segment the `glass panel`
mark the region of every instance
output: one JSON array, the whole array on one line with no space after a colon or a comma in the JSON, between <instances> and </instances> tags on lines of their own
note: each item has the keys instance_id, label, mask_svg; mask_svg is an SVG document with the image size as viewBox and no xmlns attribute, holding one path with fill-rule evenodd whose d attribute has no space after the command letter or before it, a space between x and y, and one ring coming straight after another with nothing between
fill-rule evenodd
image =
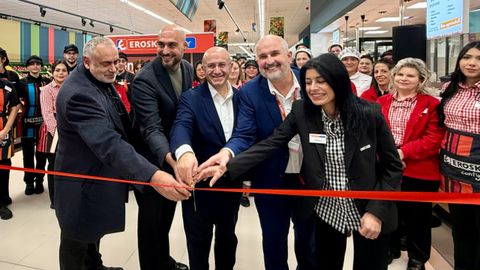
<instances>
[{"instance_id":1,"label":"glass panel","mask_svg":"<svg viewBox=\"0 0 480 270\"><path fill-rule=\"evenodd\" d=\"M456 35L458 36L453 36L449 37L449 53L448 58L449 56L449 62L448 73L450 73L454 71L457 58L461 49L462 49L462 36L460 35Z\"/></svg>"},{"instance_id":2,"label":"glass panel","mask_svg":"<svg viewBox=\"0 0 480 270\"><path fill-rule=\"evenodd\" d=\"M440 38L442 39L438 39L438 46L437 65L437 76L439 77L447 75L446 72L446 38Z\"/></svg>"}]
</instances>

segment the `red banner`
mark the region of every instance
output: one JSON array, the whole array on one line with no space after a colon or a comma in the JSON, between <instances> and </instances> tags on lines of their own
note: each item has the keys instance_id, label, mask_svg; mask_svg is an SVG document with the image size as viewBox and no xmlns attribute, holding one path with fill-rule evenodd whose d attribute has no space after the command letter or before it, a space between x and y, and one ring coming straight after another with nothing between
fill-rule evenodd
<instances>
[{"instance_id":1,"label":"red banner","mask_svg":"<svg viewBox=\"0 0 480 270\"><path fill-rule=\"evenodd\" d=\"M108 36L115 44L118 50L128 55L157 55L157 47L158 35L114 35ZM204 53L208 49L214 46L214 33L194 33L192 34L186 34L187 47L184 52L187 53Z\"/></svg>"}]
</instances>

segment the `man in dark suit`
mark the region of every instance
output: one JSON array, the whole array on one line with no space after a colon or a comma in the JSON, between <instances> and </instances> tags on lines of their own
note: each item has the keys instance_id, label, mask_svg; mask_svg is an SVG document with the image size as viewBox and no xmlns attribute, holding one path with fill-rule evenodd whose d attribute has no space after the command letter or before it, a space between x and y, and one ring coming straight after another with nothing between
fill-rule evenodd
<instances>
[{"instance_id":1,"label":"man in dark suit","mask_svg":"<svg viewBox=\"0 0 480 270\"><path fill-rule=\"evenodd\" d=\"M158 57L143 68L136 76L133 83L131 96L134 115L134 127L141 138L139 144L139 151L151 162L163 170L173 173L176 165L170 151L168 137L176 115L180 94L191 87L193 79L193 67L186 61L182 59L184 50L186 46L185 33L176 26L170 25L163 28L159 34L158 45ZM137 202L139 206L138 232L139 259L142 270L189 269L186 265L176 262L169 254L169 231L172 223L176 205L175 203L157 194L154 189L147 187L143 193L136 192Z\"/></svg>"},{"instance_id":2,"label":"man in dark suit","mask_svg":"<svg viewBox=\"0 0 480 270\"><path fill-rule=\"evenodd\" d=\"M257 142L266 138L272 134L274 129L281 124L290 111L293 101L300 98L300 87L298 81L298 70L290 69L291 54L288 50L288 45L285 40L277 36L269 36L261 39L256 46L256 58L261 74L244 85L239 93L239 110L238 123L232 137L221 151L199 167L199 171L213 164L226 165L232 156L244 151ZM314 250L313 246L314 232L313 218L292 218L294 200L287 196L255 195L255 203L259 216L262 229L265 267L268 270L287 270L288 245L287 240L291 219L294 223L295 235L295 249L299 270L308 269L314 269ZM252 181L252 188L283 189L295 189L301 187L302 183L299 177L301 155L298 137L289 142L289 146L280 148L272 158L260 164L256 167Z\"/></svg>"},{"instance_id":3,"label":"man in dark suit","mask_svg":"<svg viewBox=\"0 0 480 270\"><path fill-rule=\"evenodd\" d=\"M177 115L170 137L170 144L177 160L177 169L179 177L186 183L192 183L199 162L203 162L220 150L231 136L233 131L238 110L237 96L237 90L232 88L228 80L231 67L231 61L227 50L220 47L213 47L205 52L202 63L206 76L207 82L182 94ZM193 198L182 203L184 226L186 234L190 266L190 270L209 270L208 260L212 238L213 227L215 226L215 242L214 246L215 260L215 269L232 270L235 264L235 254L238 241L234 231L238 216L240 194L202 191L195 191ZM222 178L215 187L241 188L241 182L232 183L229 178ZM199 182L196 187L208 187L208 182Z\"/></svg>"},{"instance_id":4,"label":"man in dark suit","mask_svg":"<svg viewBox=\"0 0 480 270\"><path fill-rule=\"evenodd\" d=\"M118 53L114 44L109 38L97 37L85 44L83 63L78 66L63 85L56 102L59 138L55 171L107 177L129 179L156 184L181 186L170 174L161 171L136 152L129 143L131 139L130 124L128 115L112 85L117 71L115 66L118 59ZM127 185L118 183L73 178L62 176L55 176L55 191L56 213L61 230L60 254L60 270L107 269L122 269L120 268L108 268L103 265L99 251L100 239L107 234L123 231L125 224L125 202L127 198ZM189 192L182 188L154 187L155 190L171 200L179 200L188 198Z\"/></svg>"}]
</instances>

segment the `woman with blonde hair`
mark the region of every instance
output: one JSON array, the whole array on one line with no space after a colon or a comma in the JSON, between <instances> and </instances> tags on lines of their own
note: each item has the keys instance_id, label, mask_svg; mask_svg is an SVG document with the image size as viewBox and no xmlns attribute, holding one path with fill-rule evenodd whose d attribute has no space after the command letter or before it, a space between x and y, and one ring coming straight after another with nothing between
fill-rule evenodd
<instances>
[{"instance_id":1,"label":"woman with blonde hair","mask_svg":"<svg viewBox=\"0 0 480 270\"><path fill-rule=\"evenodd\" d=\"M444 130L438 126L438 115L436 109L440 101L429 94L428 83L430 76L430 72L422 60L415 58L406 58L399 61L391 71L391 77L390 81L392 93L380 97L377 102L381 105L383 113L391 129L399 155L403 164L403 175L401 185L401 189L405 191L416 191L433 192L437 191L440 185L439 156L440 144L443 138ZM407 270L420 270L425 269L425 263L429 260L431 245L431 233L430 222L432 211L432 203L404 202L397 202L399 222L405 224L407 240L407 249L409 258ZM398 231L392 234L389 258L389 262L396 258L400 257L400 236Z\"/></svg>"},{"instance_id":2,"label":"woman with blonde hair","mask_svg":"<svg viewBox=\"0 0 480 270\"><path fill-rule=\"evenodd\" d=\"M232 87L238 89L241 87L243 79L243 73L240 66L239 62L235 61L232 61L231 64L231 71L228 79Z\"/></svg>"}]
</instances>

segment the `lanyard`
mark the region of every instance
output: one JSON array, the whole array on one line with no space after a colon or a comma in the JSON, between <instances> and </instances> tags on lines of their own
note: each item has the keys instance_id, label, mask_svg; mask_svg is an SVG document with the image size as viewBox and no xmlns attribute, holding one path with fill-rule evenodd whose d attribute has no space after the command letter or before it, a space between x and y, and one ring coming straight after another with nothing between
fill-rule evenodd
<instances>
[{"instance_id":1,"label":"lanyard","mask_svg":"<svg viewBox=\"0 0 480 270\"><path fill-rule=\"evenodd\" d=\"M281 114L282 120L283 121L285 120L286 116L286 112L282 103L276 93L274 95L276 99L277 103L278 106ZM293 95L293 99L292 103L297 100L298 92L298 88L295 88L294 91ZM286 99L285 100L286 102Z\"/></svg>"}]
</instances>

